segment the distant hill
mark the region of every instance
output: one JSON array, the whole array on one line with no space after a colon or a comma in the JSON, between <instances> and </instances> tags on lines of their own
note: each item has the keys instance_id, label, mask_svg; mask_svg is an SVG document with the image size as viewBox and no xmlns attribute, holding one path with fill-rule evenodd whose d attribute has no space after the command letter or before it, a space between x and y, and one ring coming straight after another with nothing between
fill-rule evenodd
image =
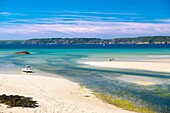
<instances>
[{"instance_id":1,"label":"distant hill","mask_svg":"<svg viewBox=\"0 0 170 113\"><path fill-rule=\"evenodd\" d=\"M129 38L120 38L108 39L92 38L47 38L37 39L21 40L0 40L0 44L170 44L170 36L144 36L146 37Z\"/></svg>"}]
</instances>

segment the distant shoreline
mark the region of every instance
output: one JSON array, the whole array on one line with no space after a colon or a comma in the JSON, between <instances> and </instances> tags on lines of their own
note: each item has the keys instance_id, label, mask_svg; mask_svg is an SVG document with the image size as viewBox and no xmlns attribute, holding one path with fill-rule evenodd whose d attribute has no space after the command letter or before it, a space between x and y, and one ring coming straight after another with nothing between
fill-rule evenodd
<instances>
[{"instance_id":1,"label":"distant shoreline","mask_svg":"<svg viewBox=\"0 0 170 113\"><path fill-rule=\"evenodd\" d=\"M109 39L93 38L39 38L24 40L0 40L0 44L170 44L170 36L142 36L144 37L128 38L115 38Z\"/></svg>"}]
</instances>

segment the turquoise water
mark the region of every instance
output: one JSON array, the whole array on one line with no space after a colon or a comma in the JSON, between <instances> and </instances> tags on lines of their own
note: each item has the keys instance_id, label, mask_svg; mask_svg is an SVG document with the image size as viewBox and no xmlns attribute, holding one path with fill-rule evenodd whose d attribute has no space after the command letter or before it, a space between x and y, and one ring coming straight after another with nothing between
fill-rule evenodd
<instances>
[{"instance_id":1,"label":"turquoise water","mask_svg":"<svg viewBox=\"0 0 170 113\"><path fill-rule=\"evenodd\" d=\"M170 110L170 73L166 73L147 71L138 70L118 69L101 68L93 67L80 63L86 61L108 61L110 57L118 61L140 61L158 59L170 58L170 48L160 48L162 49L156 48L152 49L144 48L146 49L138 48L137 49L133 48L127 49L113 48L105 49L107 48L93 49L68 49L70 48L65 49L61 49L57 48L57 49L52 48L44 49L46 48L40 49L26 49L28 48L20 49L21 48L15 49L6 49L2 48L4 49L0 49L0 73L21 73L21 67L29 63L34 69L35 73L43 71L50 73L56 74L56 76L61 76L70 80L76 82L93 90L107 94L124 99L128 100L134 103L142 106L146 106L157 111L157 112L161 112L168 113ZM147 80L151 80L160 84L148 86L142 86L134 84L130 82L125 81L121 78L131 79L136 76L139 81L141 77ZM22 51L23 49L32 53L31 55L14 55L10 53L17 51Z\"/></svg>"}]
</instances>

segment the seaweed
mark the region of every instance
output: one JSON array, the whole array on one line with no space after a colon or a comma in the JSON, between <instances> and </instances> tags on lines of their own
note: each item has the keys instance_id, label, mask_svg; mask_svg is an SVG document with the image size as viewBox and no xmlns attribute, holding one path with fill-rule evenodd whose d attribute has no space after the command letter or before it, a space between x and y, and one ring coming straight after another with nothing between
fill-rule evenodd
<instances>
[{"instance_id":1,"label":"seaweed","mask_svg":"<svg viewBox=\"0 0 170 113\"><path fill-rule=\"evenodd\" d=\"M137 105L132 103L132 102L126 100L120 99L109 95L101 94L103 93L98 93L94 92L94 95L98 98L107 103L113 105L117 107L122 108L126 110L133 111L140 113L152 113L156 112L151 109L146 107L140 106Z\"/></svg>"},{"instance_id":2,"label":"seaweed","mask_svg":"<svg viewBox=\"0 0 170 113\"><path fill-rule=\"evenodd\" d=\"M7 105L8 105L8 108L15 107L20 107L29 108L33 108L40 107L37 105L37 101L33 101L31 97L27 97L16 95L9 95L9 96L4 94L2 95L0 95L0 103Z\"/></svg>"}]
</instances>

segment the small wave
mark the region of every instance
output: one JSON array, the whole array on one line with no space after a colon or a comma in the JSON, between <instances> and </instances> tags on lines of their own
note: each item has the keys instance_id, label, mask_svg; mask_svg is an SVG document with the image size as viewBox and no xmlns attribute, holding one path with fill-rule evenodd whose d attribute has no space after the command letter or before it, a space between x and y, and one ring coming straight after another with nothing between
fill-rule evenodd
<instances>
[{"instance_id":1,"label":"small wave","mask_svg":"<svg viewBox=\"0 0 170 113\"><path fill-rule=\"evenodd\" d=\"M1 53L0 57L6 57L10 55L2 55Z\"/></svg>"},{"instance_id":2,"label":"small wave","mask_svg":"<svg viewBox=\"0 0 170 113\"><path fill-rule=\"evenodd\" d=\"M146 57L155 58L170 58L170 55L149 55Z\"/></svg>"}]
</instances>

